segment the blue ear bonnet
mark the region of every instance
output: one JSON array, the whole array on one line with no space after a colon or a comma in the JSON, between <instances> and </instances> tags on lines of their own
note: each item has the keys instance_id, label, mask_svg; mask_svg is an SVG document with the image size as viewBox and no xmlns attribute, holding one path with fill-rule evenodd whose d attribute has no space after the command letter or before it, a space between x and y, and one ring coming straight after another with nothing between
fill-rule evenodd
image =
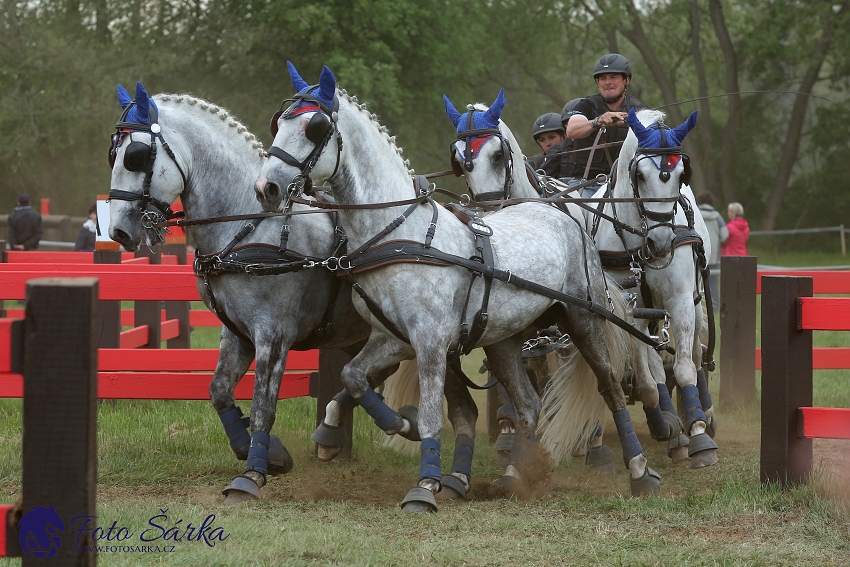
<instances>
[{"instance_id":1,"label":"blue ear bonnet","mask_svg":"<svg viewBox=\"0 0 850 567\"><path fill-rule=\"evenodd\" d=\"M479 136L464 137L460 135L469 130L494 130L498 131L500 118L505 104L504 89L501 89L496 99L487 111L470 110L464 114L460 114L445 94L443 97L447 115L456 129L459 141L454 144L459 152L464 153L462 144L468 141L471 147L471 159L476 158L480 149L495 133L483 133ZM472 114L472 128L469 127L469 119Z\"/></svg>"},{"instance_id":2,"label":"blue ear bonnet","mask_svg":"<svg viewBox=\"0 0 850 567\"><path fill-rule=\"evenodd\" d=\"M150 98L145 89L140 82L137 82L135 99L131 98L127 90L119 84L117 88L118 101L122 108L126 111L129 105L133 104L121 121L130 124L151 125L151 109L152 107L154 116L158 115L158 108L154 100Z\"/></svg>"},{"instance_id":3,"label":"blue ear bonnet","mask_svg":"<svg viewBox=\"0 0 850 567\"><path fill-rule=\"evenodd\" d=\"M328 67L324 66L320 76L319 85L311 90L311 86L299 75L295 67L291 62L287 61L288 69L293 86L299 94L310 92L308 94L322 103L328 110L332 111L335 107L336 78ZM301 99L283 116L286 118L291 118L307 112L314 112L322 109L313 102Z\"/></svg>"},{"instance_id":4,"label":"blue ear bonnet","mask_svg":"<svg viewBox=\"0 0 850 567\"><path fill-rule=\"evenodd\" d=\"M630 110L626 120L638 139L639 148L680 147L685 137L696 124L697 120L697 111L693 112L684 123L677 127L672 129L657 123L647 127L643 126L636 116L634 108ZM665 129L666 145L662 145L662 138L661 129Z\"/></svg>"}]
</instances>

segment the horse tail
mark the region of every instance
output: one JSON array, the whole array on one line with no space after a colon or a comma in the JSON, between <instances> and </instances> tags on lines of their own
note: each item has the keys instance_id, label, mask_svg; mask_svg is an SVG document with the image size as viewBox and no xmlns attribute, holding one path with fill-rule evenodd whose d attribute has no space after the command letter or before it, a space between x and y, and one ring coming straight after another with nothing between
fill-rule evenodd
<instances>
[{"instance_id":1,"label":"horse tail","mask_svg":"<svg viewBox=\"0 0 850 567\"><path fill-rule=\"evenodd\" d=\"M401 361L397 371L386 380L383 393L385 403L391 408L398 409L405 405L411 405L418 406L420 395L418 367L415 359ZM412 455L419 453L420 443L410 441L399 435L384 436L383 446L399 453Z\"/></svg>"},{"instance_id":2,"label":"horse tail","mask_svg":"<svg viewBox=\"0 0 850 567\"><path fill-rule=\"evenodd\" d=\"M558 463L568 456L581 454L594 434L597 424L601 422L609 411L599 391L596 375L577 349L573 349L554 373L544 393L538 429L541 445L550 451L553 461ZM630 341L627 333L614 324L608 323L604 325L604 338L613 374L618 381L622 379L629 356ZM627 308L620 288L606 276L614 314L623 319L627 318Z\"/></svg>"}]
</instances>

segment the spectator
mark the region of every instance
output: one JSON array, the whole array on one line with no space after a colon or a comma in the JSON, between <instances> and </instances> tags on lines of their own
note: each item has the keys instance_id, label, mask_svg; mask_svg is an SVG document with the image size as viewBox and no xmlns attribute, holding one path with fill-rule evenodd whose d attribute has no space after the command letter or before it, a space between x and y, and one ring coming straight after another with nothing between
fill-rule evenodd
<instances>
[{"instance_id":1,"label":"spectator","mask_svg":"<svg viewBox=\"0 0 850 567\"><path fill-rule=\"evenodd\" d=\"M720 304L719 299L719 277L721 245L726 242L729 232L721 214L714 209L714 196L708 192L703 192L695 198L702 216L705 221L708 230L711 252L710 256L707 260L711 272L709 278L709 287L714 311L718 313Z\"/></svg>"},{"instance_id":2,"label":"spectator","mask_svg":"<svg viewBox=\"0 0 850 567\"><path fill-rule=\"evenodd\" d=\"M747 245L749 234L749 227L747 222L744 217L744 209L740 203L735 202L728 204L727 214L729 221L727 224L729 236L723 246L721 255L726 256L748 256Z\"/></svg>"},{"instance_id":3,"label":"spectator","mask_svg":"<svg viewBox=\"0 0 850 567\"><path fill-rule=\"evenodd\" d=\"M88 218L80 228L76 240L74 250L87 252L95 250L95 245L98 228L97 223L97 206L96 203L90 206L88 210Z\"/></svg>"},{"instance_id":4,"label":"spectator","mask_svg":"<svg viewBox=\"0 0 850 567\"><path fill-rule=\"evenodd\" d=\"M9 244L12 250L36 250L42 237L42 219L40 214L30 208L30 197L24 193L18 196L17 205L12 213L8 216L9 232Z\"/></svg>"}]
</instances>

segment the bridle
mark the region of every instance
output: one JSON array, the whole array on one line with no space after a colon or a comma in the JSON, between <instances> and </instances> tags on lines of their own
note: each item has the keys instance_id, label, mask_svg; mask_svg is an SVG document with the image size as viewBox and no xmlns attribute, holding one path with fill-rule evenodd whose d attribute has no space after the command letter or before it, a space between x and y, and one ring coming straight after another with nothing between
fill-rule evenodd
<instances>
[{"instance_id":1,"label":"bridle","mask_svg":"<svg viewBox=\"0 0 850 567\"><path fill-rule=\"evenodd\" d=\"M505 178L502 191L489 192L473 195L472 201L484 201L506 199L510 199L510 189L513 183L513 158L509 146L499 127L474 129L474 107L468 106L466 129L458 134L455 140L450 145L450 158L452 169L455 175L459 177L464 175L464 170L471 172L474 168L472 144L474 138L485 137L484 143L491 137L495 136L499 139L503 157L505 161ZM454 158L454 154L457 149L456 143L460 141L464 142L463 157L463 167Z\"/></svg>"},{"instance_id":2,"label":"bridle","mask_svg":"<svg viewBox=\"0 0 850 567\"><path fill-rule=\"evenodd\" d=\"M672 209L668 212L658 212L647 210L642 200L637 201L638 210L646 233L656 228L664 226L673 228L673 220L676 214L678 204L682 202L681 193L681 186L689 183L691 176L691 167L688 155L683 152L681 146L667 147L666 127L657 123L651 127L660 130L661 138L660 148L646 148L638 147L629 164L629 175L632 191L635 198L640 199L638 172L638 164L645 159L660 158L659 173L659 179L664 183L668 182L671 176L669 156L679 156L684 166L684 171L679 178L679 190L680 197L673 205ZM650 227L647 219L656 223Z\"/></svg>"},{"instance_id":3,"label":"bridle","mask_svg":"<svg viewBox=\"0 0 850 567\"><path fill-rule=\"evenodd\" d=\"M124 152L123 166L130 172L145 172L142 193L110 189L107 200L139 201L139 211L142 217L142 224L145 229L158 231L161 238L163 229L155 226L159 223L184 216L183 211L173 211L168 203L151 196L151 184L157 152L157 137L165 151L177 168L183 181L183 192L188 187L187 178L171 149L162 136L157 110L151 104L149 109L150 125L126 121L130 111L136 104L134 99L124 110L116 125L116 132L112 134L108 159L110 168L113 168L124 134L130 135L130 142ZM133 132L147 132L150 136L150 145L132 139ZM149 205L153 206L156 210L148 210Z\"/></svg>"},{"instance_id":4,"label":"bridle","mask_svg":"<svg viewBox=\"0 0 850 567\"><path fill-rule=\"evenodd\" d=\"M339 168L343 143L342 136L337 127L339 101L335 93L332 109L326 103L310 94L319 85L314 85L282 102L279 109L273 116L270 123L270 131L274 138L278 132L278 122L280 118L289 119L307 112L315 112L305 128L305 137L314 144L314 148L304 160L299 160L281 148L273 145L267 150L267 155L279 159L285 163L299 169L299 173L292 180L286 191L287 195L312 192L312 180L310 175L326 146L335 135L337 139L337 157L335 167L329 179L335 177ZM283 108L289 103L288 109ZM306 105L298 106L300 102Z\"/></svg>"}]
</instances>

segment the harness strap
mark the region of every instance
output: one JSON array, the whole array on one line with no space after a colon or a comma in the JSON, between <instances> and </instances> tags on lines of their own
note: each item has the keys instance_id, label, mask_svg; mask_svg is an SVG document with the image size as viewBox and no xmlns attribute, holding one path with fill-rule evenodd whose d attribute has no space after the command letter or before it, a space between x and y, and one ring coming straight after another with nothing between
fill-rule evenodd
<instances>
[{"instance_id":1,"label":"harness strap","mask_svg":"<svg viewBox=\"0 0 850 567\"><path fill-rule=\"evenodd\" d=\"M591 166L595 151L603 134L604 128L600 128L598 131L593 144L590 149L590 153L588 158L586 167L581 180L587 180ZM605 149L607 150L607 146Z\"/></svg>"}]
</instances>

